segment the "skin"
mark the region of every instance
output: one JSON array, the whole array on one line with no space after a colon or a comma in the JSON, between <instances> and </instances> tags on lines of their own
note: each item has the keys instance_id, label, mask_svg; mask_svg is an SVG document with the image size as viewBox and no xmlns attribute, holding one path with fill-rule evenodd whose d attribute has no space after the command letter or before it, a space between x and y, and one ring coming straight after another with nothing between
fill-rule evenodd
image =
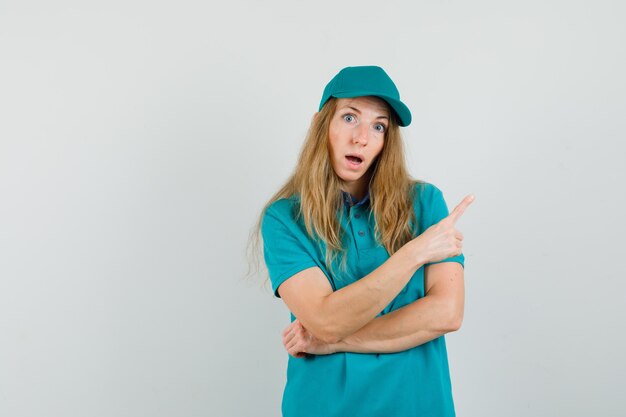
<instances>
[{"instance_id":1,"label":"skin","mask_svg":"<svg viewBox=\"0 0 626 417\"><path fill-rule=\"evenodd\" d=\"M337 352L386 353L402 351L427 342L449 332L460 329L464 307L463 269L459 263L451 262L425 266L425 297L391 313L374 319L355 333L336 342L325 341L316 337L297 319L282 332L283 344L290 355L300 358L310 354L329 354ZM333 168L342 181L342 189L359 199L364 198L371 175L370 169L383 148L386 130L389 122L389 109L384 101L375 97L358 97L346 99L338 99L337 108L329 127L329 143ZM441 260L461 252L463 236L455 227L456 222L475 197L470 194L444 219L431 227L407 245L412 253L421 258L420 264ZM364 160L358 168L349 168L345 156L350 153L363 154Z\"/></svg>"},{"instance_id":2,"label":"skin","mask_svg":"<svg viewBox=\"0 0 626 417\"><path fill-rule=\"evenodd\" d=\"M374 319L357 331L342 340L335 342L327 342L315 336L297 319L284 329L282 336L283 345L290 355L300 358L310 354L324 355L339 352L378 353L390 353L403 351L430 341L442 335L459 329L462 323L464 307L464 271L460 264L453 262L425 266L425 296L404 307ZM461 253L463 236L455 227L457 221L474 199L474 195L467 195L449 215L407 244L423 257L421 264L438 261Z\"/></svg>"},{"instance_id":3,"label":"skin","mask_svg":"<svg viewBox=\"0 0 626 417\"><path fill-rule=\"evenodd\" d=\"M351 194L359 200L365 196L371 173L370 169L383 148L385 137L385 133L389 124L389 112L386 102L376 97L366 96L367 97L346 98L338 99L336 110L329 127L329 145L331 153L331 161L334 171L342 179L342 190ZM351 153L363 154L364 159L357 169L349 167L345 156Z\"/></svg>"}]
</instances>

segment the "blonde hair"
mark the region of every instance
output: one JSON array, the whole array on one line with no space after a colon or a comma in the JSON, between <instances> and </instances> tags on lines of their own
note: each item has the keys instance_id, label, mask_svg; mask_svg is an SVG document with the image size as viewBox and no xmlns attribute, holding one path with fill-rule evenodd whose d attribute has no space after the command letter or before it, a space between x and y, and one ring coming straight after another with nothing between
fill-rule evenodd
<instances>
[{"instance_id":1,"label":"blonde hair","mask_svg":"<svg viewBox=\"0 0 626 417\"><path fill-rule=\"evenodd\" d=\"M258 272L259 258L262 251L259 244L262 220L268 207L277 200L299 195L300 202L296 219L302 218L308 235L313 239L313 231L326 245L326 265L335 278L340 277L332 267L334 261L341 253L342 257L340 270L346 274L346 249L342 245L343 230L337 214L340 209L343 215L344 205L340 187L341 181L332 167L329 140L329 125L335 113L337 102L335 98L331 98L315 116L312 121L301 150L295 170L285 184L269 200L263 208L258 220L251 233L248 245L248 256L253 243L252 254ZM416 236L416 221L413 204L415 185L423 182L410 177L406 166L404 146L396 116L387 105L390 116L389 125L386 131L382 150L370 168L370 180L369 184L371 212L375 219L375 238L391 255Z\"/></svg>"}]
</instances>

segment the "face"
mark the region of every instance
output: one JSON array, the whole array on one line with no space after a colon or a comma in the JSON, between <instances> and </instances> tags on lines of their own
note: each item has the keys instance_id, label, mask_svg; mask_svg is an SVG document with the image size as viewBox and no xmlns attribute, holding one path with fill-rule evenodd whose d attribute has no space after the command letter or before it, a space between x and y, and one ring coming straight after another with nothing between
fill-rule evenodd
<instances>
[{"instance_id":1,"label":"face","mask_svg":"<svg viewBox=\"0 0 626 417\"><path fill-rule=\"evenodd\" d=\"M360 199L365 195L370 178L368 171L383 148L386 130L389 126L389 111L385 102L379 98L367 96L363 97L337 99L337 107L329 127L329 141L332 164L335 172L343 182L342 189Z\"/></svg>"}]
</instances>

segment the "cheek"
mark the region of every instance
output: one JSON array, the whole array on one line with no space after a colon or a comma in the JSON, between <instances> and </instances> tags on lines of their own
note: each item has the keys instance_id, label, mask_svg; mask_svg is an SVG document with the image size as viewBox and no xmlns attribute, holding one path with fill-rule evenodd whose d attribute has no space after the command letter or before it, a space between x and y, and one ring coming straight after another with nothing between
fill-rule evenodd
<instances>
[{"instance_id":1,"label":"cheek","mask_svg":"<svg viewBox=\"0 0 626 417\"><path fill-rule=\"evenodd\" d=\"M329 134L329 140L328 145L331 156L333 156L333 158L336 151L336 146L335 142Z\"/></svg>"},{"instance_id":2,"label":"cheek","mask_svg":"<svg viewBox=\"0 0 626 417\"><path fill-rule=\"evenodd\" d=\"M334 160L336 157L340 149L339 142L340 141L336 138L340 137L337 133L336 131L329 131L329 147L331 155Z\"/></svg>"},{"instance_id":3,"label":"cheek","mask_svg":"<svg viewBox=\"0 0 626 417\"><path fill-rule=\"evenodd\" d=\"M379 143L377 143L376 149L374 153L374 155L372 159L373 160L380 156L380 155L382 152L384 145L384 143L382 139Z\"/></svg>"}]
</instances>

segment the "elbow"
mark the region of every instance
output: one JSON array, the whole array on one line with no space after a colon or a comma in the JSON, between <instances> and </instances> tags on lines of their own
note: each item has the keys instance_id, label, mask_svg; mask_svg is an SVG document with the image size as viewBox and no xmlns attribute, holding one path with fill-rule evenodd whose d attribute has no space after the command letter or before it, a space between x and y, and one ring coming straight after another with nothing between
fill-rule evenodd
<instances>
[{"instance_id":1,"label":"elbow","mask_svg":"<svg viewBox=\"0 0 626 417\"><path fill-rule=\"evenodd\" d=\"M315 318L315 322L311 324L311 333L319 340L327 344L334 344L339 342L351 334L342 320L338 320L336 314L329 313L327 309L321 308L312 316Z\"/></svg>"},{"instance_id":2,"label":"elbow","mask_svg":"<svg viewBox=\"0 0 626 417\"><path fill-rule=\"evenodd\" d=\"M337 326L336 323L326 323L319 331L320 336L319 339L328 344L332 344L337 343L342 340L345 336Z\"/></svg>"},{"instance_id":3,"label":"elbow","mask_svg":"<svg viewBox=\"0 0 626 417\"><path fill-rule=\"evenodd\" d=\"M334 344L339 342L343 338L339 334L331 329L324 326L313 331L312 332L315 337L321 341L327 344Z\"/></svg>"},{"instance_id":4,"label":"elbow","mask_svg":"<svg viewBox=\"0 0 626 417\"><path fill-rule=\"evenodd\" d=\"M461 327L463 320L463 310L462 306L451 305L443 315L443 319L441 325L441 329L444 333L448 333L458 331Z\"/></svg>"},{"instance_id":5,"label":"elbow","mask_svg":"<svg viewBox=\"0 0 626 417\"><path fill-rule=\"evenodd\" d=\"M448 327L448 331L446 332L452 332L460 330L462 323L462 316L460 317L456 317L450 320L450 321L447 327Z\"/></svg>"},{"instance_id":6,"label":"elbow","mask_svg":"<svg viewBox=\"0 0 626 417\"><path fill-rule=\"evenodd\" d=\"M333 344L339 342L342 338L338 330L332 324L328 323L314 323L310 327L304 326L315 338L324 343L329 344Z\"/></svg>"}]
</instances>

